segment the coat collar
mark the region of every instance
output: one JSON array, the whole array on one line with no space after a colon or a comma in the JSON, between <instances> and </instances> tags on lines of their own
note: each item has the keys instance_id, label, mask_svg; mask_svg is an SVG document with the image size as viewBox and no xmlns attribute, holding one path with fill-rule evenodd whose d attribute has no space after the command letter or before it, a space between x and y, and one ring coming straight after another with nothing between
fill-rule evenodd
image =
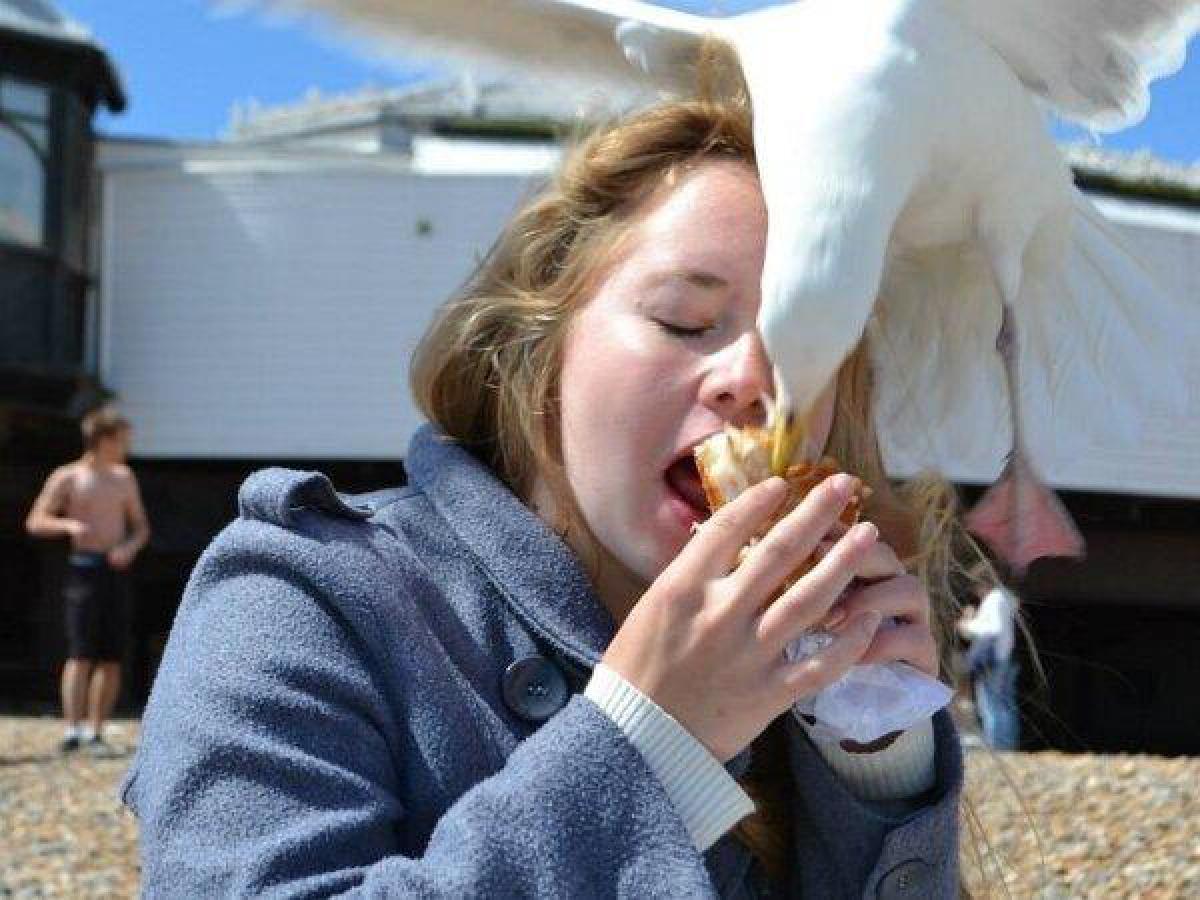
<instances>
[{"instance_id":1,"label":"coat collar","mask_svg":"<svg viewBox=\"0 0 1200 900\"><path fill-rule=\"evenodd\" d=\"M483 463L451 439L425 424L414 434L405 463L411 482L425 493L436 511L470 550L516 615L539 636L576 663L590 669L596 665L615 632L615 622L600 602L574 552L530 509L522 503Z\"/></svg>"}]
</instances>

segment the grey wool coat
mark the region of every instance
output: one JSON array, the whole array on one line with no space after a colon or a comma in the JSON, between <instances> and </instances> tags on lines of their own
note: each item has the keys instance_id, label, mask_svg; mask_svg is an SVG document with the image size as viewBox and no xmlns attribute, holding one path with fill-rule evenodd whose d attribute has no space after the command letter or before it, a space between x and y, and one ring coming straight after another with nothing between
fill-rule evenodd
<instances>
[{"instance_id":1,"label":"grey wool coat","mask_svg":"<svg viewBox=\"0 0 1200 900\"><path fill-rule=\"evenodd\" d=\"M203 555L187 587L144 718L142 740L122 790L140 820L144 895L152 897L272 896L653 898L800 896L817 898L954 896L957 888L957 806L963 767L955 734L944 712L935 719L937 786L904 819L889 818L849 795L797 726L787 735L794 778L795 852L790 884L772 887L742 845L729 834L701 856L657 779L622 733L581 691L615 630L569 549L473 456L425 427L414 439L407 460L409 486L359 497L341 497L323 475L272 469L253 475L239 492L240 514Z\"/></svg>"}]
</instances>

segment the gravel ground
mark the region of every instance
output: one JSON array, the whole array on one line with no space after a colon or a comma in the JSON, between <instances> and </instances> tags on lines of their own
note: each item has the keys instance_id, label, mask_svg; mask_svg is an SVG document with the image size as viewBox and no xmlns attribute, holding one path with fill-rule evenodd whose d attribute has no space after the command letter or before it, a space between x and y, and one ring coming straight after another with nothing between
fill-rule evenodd
<instances>
[{"instance_id":1,"label":"gravel ground","mask_svg":"<svg viewBox=\"0 0 1200 900\"><path fill-rule=\"evenodd\" d=\"M129 762L129 752L137 740L137 722L127 720L114 722L105 737L123 755L99 760L77 752L66 758L59 755L56 746L63 733L56 719L0 716L0 862L0 897L27 898L60 897L79 898L136 897L139 873L135 850L137 835L135 818L120 805L115 790Z\"/></svg>"},{"instance_id":2,"label":"gravel ground","mask_svg":"<svg viewBox=\"0 0 1200 900\"><path fill-rule=\"evenodd\" d=\"M1200 758L1167 759L1145 756L1093 756L1052 753L994 754L984 750L971 750L968 755L968 787L988 840L1005 863L999 873L994 863L986 865L993 894L1043 898L1200 898ZM975 871L964 829L963 873Z\"/></svg>"},{"instance_id":3,"label":"gravel ground","mask_svg":"<svg viewBox=\"0 0 1200 900\"><path fill-rule=\"evenodd\" d=\"M1005 862L1001 869L988 865L994 896L1059 898L1200 898L1200 759L1165 759L1135 756L1069 756L1055 753L995 754L972 748L968 753L968 783L990 844ZM0 897L133 897L137 894L136 822L116 799L116 788L130 758L95 759L78 754L62 759L55 750L61 727L54 719L0 716ZM137 722L121 721L110 735L114 744L128 751L137 740ZM964 872L972 872L969 849L964 849ZM1027 814L1003 774L1019 789Z\"/></svg>"}]
</instances>

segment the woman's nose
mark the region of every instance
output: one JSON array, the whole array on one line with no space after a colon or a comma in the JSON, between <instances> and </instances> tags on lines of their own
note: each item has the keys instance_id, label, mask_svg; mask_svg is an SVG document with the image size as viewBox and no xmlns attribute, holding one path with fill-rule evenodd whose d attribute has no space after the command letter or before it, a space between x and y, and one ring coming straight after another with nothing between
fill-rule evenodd
<instances>
[{"instance_id":1,"label":"woman's nose","mask_svg":"<svg viewBox=\"0 0 1200 900\"><path fill-rule=\"evenodd\" d=\"M765 419L764 395L770 392L772 386L771 369L762 340L756 331L750 331L712 357L712 366L704 382L702 402L725 420L737 426L762 423Z\"/></svg>"}]
</instances>

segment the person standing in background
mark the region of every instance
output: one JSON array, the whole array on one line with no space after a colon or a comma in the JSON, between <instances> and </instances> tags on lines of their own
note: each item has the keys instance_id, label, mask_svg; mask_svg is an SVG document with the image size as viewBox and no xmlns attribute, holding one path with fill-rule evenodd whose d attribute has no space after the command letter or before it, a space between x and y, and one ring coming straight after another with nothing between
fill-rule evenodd
<instances>
[{"instance_id":1,"label":"person standing in background","mask_svg":"<svg viewBox=\"0 0 1200 900\"><path fill-rule=\"evenodd\" d=\"M1016 751L1020 746L1020 728L1016 700L1017 664L1013 659L1015 621L1018 604L1016 596L1002 585L996 583L984 594L977 613L959 622L959 632L971 643L966 655L967 668L970 674L975 704L987 744L995 750Z\"/></svg>"},{"instance_id":2,"label":"person standing in background","mask_svg":"<svg viewBox=\"0 0 1200 900\"><path fill-rule=\"evenodd\" d=\"M46 539L69 537L71 550L63 583L63 595L68 653L61 680L61 696L66 729L59 748L66 754L82 746L98 756L111 752L102 731L119 695L121 667L129 626L127 571L151 534L135 476L126 461L132 429L128 421L110 406L87 413L81 424L84 451L81 458L57 469L48 477L25 522L31 536Z\"/></svg>"}]
</instances>

